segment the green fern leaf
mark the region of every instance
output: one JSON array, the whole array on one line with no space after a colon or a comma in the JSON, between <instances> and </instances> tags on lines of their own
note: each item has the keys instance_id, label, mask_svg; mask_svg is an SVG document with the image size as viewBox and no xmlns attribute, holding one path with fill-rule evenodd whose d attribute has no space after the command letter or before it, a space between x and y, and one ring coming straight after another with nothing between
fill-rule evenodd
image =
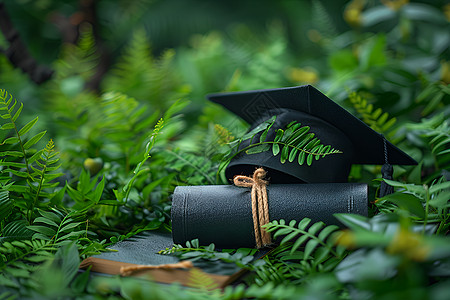
<instances>
[{"instance_id":1,"label":"green fern leaf","mask_svg":"<svg viewBox=\"0 0 450 300\"><path fill-rule=\"evenodd\" d=\"M6 241L1 244L0 249L0 255L4 255L8 260L4 263L0 262L0 270L4 276L9 276L27 278L29 277L33 269L33 265L23 263L23 261L34 262L41 262L51 258L56 249L50 245L49 245L47 241L37 240L25 240L21 241L11 241L13 242Z\"/></svg>"},{"instance_id":2,"label":"green fern leaf","mask_svg":"<svg viewBox=\"0 0 450 300\"><path fill-rule=\"evenodd\" d=\"M295 226L296 222L292 220L287 226L284 220L280 220L279 222L273 221L263 226L267 232L274 232L273 237L275 240L278 236L287 235L281 242L280 245L285 244L297 236L299 236L291 248L291 254L298 250L298 249L306 242L304 256L309 257L319 245L329 250L335 256L339 255L334 251L333 247L325 242L331 234L339 228L335 225L327 226L322 222L317 222L309 226L311 219L305 218ZM324 233L320 234L323 229Z\"/></svg>"},{"instance_id":3,"label":"green fern leaf","mask_svg":"<svg viewBox=\"0 0 450 300\"><path fill-rule=\"evenodd\" d=\"M309 258L313 252L319 244L319 241L313 239L308 241L305 247L304 253L304 257L307 258Z\"/></svg>"},{"instance_id":4,"label":"green fern leaf","mask_svg":"<svg viewBox=\"0 0 450 300\"><path fill-rule=\"evenodd\" d=\"M12 202L9 197L9 191L7 190L0 190L0 222L1 222L8 217L11 212L12 212L13 206Z\"/></svg>"},{"instance_id":5,"label":"green fern leaf","mask_svg":"<svg viewBox=\"0 0 450 300\"><path fill-rule=\"evenodd\" d=\"M15 144L19 142L19 139L16 137L9 137L11 138L7 138L0 144ZM14 129L14 126L13 127ZM2 128L3 130L3 127Z\"/></svg>"},{"instance_id":6,"label":"green fern leaf","mask_svg":"<svg viewBox=\"0 0 450 300\"><path fill-rule=\"evenodd\" d=\"M188 280L188 286L204 290L210 290L217 289L219 286L217 282L206 273L197 268L194 268L189 271Z\"/></svg>"},{"instance_id":7,"label":"green fern leaf","mask_svg":"<svg viewBox=\"0 0 450 300\"><path fill-rule=\"evenodd\" d=\"M302 151L299 154L298 159L298 163L299 165L303 165L306 157L306 152Z\"/></svg>"},{"instance_id":8,"label":"green fern leaf","mask_svg":"<svg viewBox=\"0 0 450 300\"><path fill-rule=\"evenodd\" d=\"M68 243L73 240L80 238L80 237L86 233L82 230L76 230L82 223L75 220L69 215L64 215L59 211L55 209L50 211L39 210L40 217L38 217L33 221L33 225L26 227L36 233L33 236L34 239L38 239L52 241L56 245L60 245L63 243Z\"/></svg>"},{"instance_id":9,"label":"green fern leaf","mask_svg":"<svg viewBox=\"0 0 450 300\"><path fill-rule=\"evenodd\" d=\"M38 117L35 118L21 128L18 133L19 136L23 136L26 133L37 123L38 119Z\"/></svg>"},{"instance_id":10,"label":"green fern leaf","mask_svg":"<svg viewBox=\"0 0 450 300\"><path fill-rule=\"evenodd\" d=\"M8 156L15 157L22 157L23 155L23 153L19 151L4 151L0 152L0 157L4 157Z\"/></svg>"},{"instance_id":11,"label":"green fern leaf","mask_svg":"<svg viewBox=\"0 0 450 300\"><path fill-rule=\"evenodd\" d=\"M396 122L396 118L389 118L389 114L387 112L383 112L381 108L379 108L373 111L373 104L368 104L367 100L363 98L355 92L351 92L348 97L351 103L361 117L363 122L370 126L375 131L383 133L388 133L389 131Z\"/></svg>"},{"instance_id":12,"label":"green fern leaf","mask_svg":"<svg viewBox=\"0 0 450 300\"><path fill-rule=\"evenodd\" d=\"M28 149L32 146L34 145L41 140L44 135L45 135L47 131L43 131L30 138L23 146L24 149Z\"/></svg>"},{"instance_id":13,"label":"green fern leaf","mask_svg":"<svg viewBox=\"0 0 450 300\"><path fill-rule=\"evenodd\" d=\"M316 138L314 133L308 133L310 127L304 126L297 122L292 122L287 125L285 130L280 128L276 130L275 136L273 141L266 141L268 129L274 124L276 117L274 116L269 120L261 124L250 132L246 134L240 139L233 143L235 146L228 155L225 156L225 161L221 166L220 170L230 162L232 158L242 152L249 154L254 154L266 151L266 145L270 145L271 151L274 156L280 155L280 162L285 163L286 161L293 162L298 154L298 161L299 165L303 165L305 160L310 167L314 158L317 160L331 154L343 153L331 147L331 145L324 145L320 144L320 139ZM250 145L240 149L238 148L244 140L250 140ZM252 144L254 137L260 132L262 132L258 142Z\"/></svg>"},{"instance_id":14,"label":"green fern leaf","mask_svg":"<svg viewBox=\"0 0 450 300\"><path fill-rule=\"evenodd\" d=\"M15 122L18 118L19 117L21 112L23 108L23 103L20 103L20 106L18 110L17 110L12 118L12 121Z\"/></svg>"}]
</instances>

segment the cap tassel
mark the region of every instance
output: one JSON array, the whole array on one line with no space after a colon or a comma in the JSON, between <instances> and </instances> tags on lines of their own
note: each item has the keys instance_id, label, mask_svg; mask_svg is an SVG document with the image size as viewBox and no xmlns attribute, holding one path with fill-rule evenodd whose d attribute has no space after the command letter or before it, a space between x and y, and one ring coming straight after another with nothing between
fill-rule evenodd
<instances>
[{"instance_id":1,"label":"cap tassel","mask_svg":"<svg viewBox=\"0 0 450 300\"><path fill-rule=\"evenodd\" d=\"M386 143L386 139L383 137L384 148L385 162L381 169L382 174L382 178L385 179L392 180L393 178L393 166L388 163L387 147ZM379 193L379 197L381 198L394 192L394 188L388 184L383 180L381 183Z\"/></svg>"}]
</instances>

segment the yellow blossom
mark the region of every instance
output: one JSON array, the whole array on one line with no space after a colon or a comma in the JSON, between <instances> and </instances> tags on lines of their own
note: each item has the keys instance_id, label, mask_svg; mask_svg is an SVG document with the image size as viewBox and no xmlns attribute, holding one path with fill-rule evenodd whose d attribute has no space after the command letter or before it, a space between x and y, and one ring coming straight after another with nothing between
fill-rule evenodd
<instances>
[{"instance_id":1,"label":"yellow blossom","mask_svg":"<svg viewBox=\"0 0 450 300\"><path fill-rule=\"evenodd\" d=\"M405 256L412 260L417 261L422 261L426 259L431 249L425 244L422 236L418 234L405 229L400 229L386 249L387 252L391 254L400 254Z\"/></svg>"},{"instance_id":2,"label":"yellow blossom","mask_svg":"<svg viewBox=\"0 0 450 300\"><path fill-rule=\"evenodd\" d=\"M347 6L344 11L344 18L346 22L352 26L353 26L357 27L361 25L362 20L361 13L363 9L365 4L365 0L352 0Z\"/></svg>"},{"instance_id":3,"label":"yellow blossom","mask_svg":"<svg viewBox=\"0 0 450 300\"><path fill-rule=\"evenodd\" d=\"M450 23L450 3L446 4L443 8L443 11L448 22L449 21Z\"/></svg>"},{"instance_id":4,"label":"yellow blossom","mask_svg":"<svg viewBox=\"0 0 450 300\"><path fill-rule=\"evenodd\" d=\"M322 39L323 38L321 34L318 30L314 29L312 29L307 32L308 39L309 38L312 42L316 43L320 42Z\"/></svg>"},{"instance_id":5,"label":"yellow blossom","mask_svg":"<svg viewBox=\"0 0 450 300\"><path fill-rule=\"evenodd\" d=\"M339 245L346 247L348 249L350 249L355 248L356 244L356 241L354 233L347 229L348 230L343 230L338 233L336 237L335 242L338 246Z\"/></svg>"},{"instance_id":6,"label":"yellow blossom","mask_svg":"<svg viewBox=\"0 0 450 300\"><path fill-rule=\"evenodd\" d=\"M316 83L319 79L319 76L317 72L312 68L306 67L308 68L291 68L288 74L289 79L294 82L299 83L303 83L312 84Z\"/></svg>"},{"instance_id":7,"label":"yellow blossom","mask_svg":"<svg viewBox=\"0 0 450 300\"><path fill-rule=\"evenodd\" d=\"M382 3L389 8L394 11L398 11L401 7L409 3L409 0L381 0Z\"/></svg>"},{"instance_id":8,"label":"yellow blossom","mask_svg":"<svg viewBox=\"0 0 450 300\"><path fill-rule=\"evenodd\" d=\"M441 79L444 83L449 84L450 84L450 62L448 61L443 61L441 64Z\"/></svg>"}]
</instances>

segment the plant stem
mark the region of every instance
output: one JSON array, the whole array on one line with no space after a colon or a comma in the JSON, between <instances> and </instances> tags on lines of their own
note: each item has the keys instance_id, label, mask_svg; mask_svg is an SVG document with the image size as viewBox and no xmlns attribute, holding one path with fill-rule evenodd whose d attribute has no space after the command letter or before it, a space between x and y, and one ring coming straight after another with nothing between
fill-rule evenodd
<instances>
[{"instance_id":1,"label":"plant stem","mask_svg":"<svg viewBox=\"0 0 450 300\"><path fill-rule=\"evenodd\" d=\"M426 199L425 215L423 228L422 232L425 233L426 227L428 221L429 207L429 202L430 198L428 185L423 185L424 188L426 192L426 196L425 201Z\"/></svg>"},{"instance_id":2,"label":"plant stem","mask_svg":"<svg viewBox=\"0 0 450 300\"><path fill-rule=\"evenodd\" d=\"M299 151L304 152L311 155L318 156L325 156L331 154L339 154L343 153L343 152L339 150L331 151L327 153L314 153L306 150L302 148L299 148L293 145L284 143L282 142L269 141L267 142L261 142L253 144L250 145L240 150L235 153L225 161L225 163L220 166L217 173L216 178L218 178L219 174L222 170L224 168L228 165L231 160L239 154L252 148L258 146L266 144L279 144L283 146L291 147L298 150Z\"/></svg>"}]
</instances>

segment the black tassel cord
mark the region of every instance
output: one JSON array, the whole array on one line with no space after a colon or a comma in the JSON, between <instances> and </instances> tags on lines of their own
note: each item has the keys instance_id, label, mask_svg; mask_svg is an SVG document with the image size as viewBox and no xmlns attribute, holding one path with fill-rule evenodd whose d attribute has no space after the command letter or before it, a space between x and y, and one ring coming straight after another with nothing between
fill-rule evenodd
<instances>
[{"instance_id":1,"label":"black tassel cord","mask_svg":"<svg viewBox=\"0 0 450 300\"><path fill-rule=\"evenodd\" d=\"M386 140L383 135L384 153L385 159L385 163L382 167L381 170L382 174L382 178L385 179L392 180L393 178L393 166L389 164L388 159L387 149ZM381 198L394 192L394 188L388 184L383 180L381 183L379 193L379 197Z\"/></svg>"}]
</instances>

